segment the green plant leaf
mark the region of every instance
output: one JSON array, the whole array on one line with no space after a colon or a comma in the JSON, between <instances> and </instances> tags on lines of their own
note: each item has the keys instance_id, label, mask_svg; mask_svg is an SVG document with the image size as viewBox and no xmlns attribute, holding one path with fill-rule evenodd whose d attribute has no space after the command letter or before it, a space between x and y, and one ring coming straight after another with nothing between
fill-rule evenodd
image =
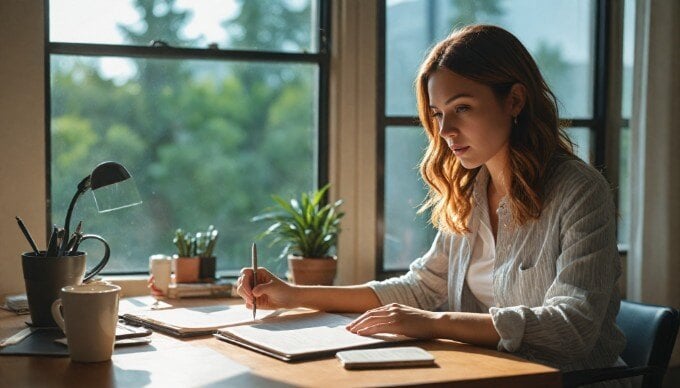
<instances>
[{"instance_id":1,"label":"green plant leaf","mask_svg":"<svg viewBox=\"0 0 680 388\"><path fill-rule=\"evenodd\" d=\"M262 238L266 237L271 238L270 245L284 244L284 249L281 254L282 258L288 253L309 257L324 257L329 255L331 250L335 248L338 237L340 220L344 214L336 209L341 205L343 201L339 200L331 204L322 204L324 196L330 186L326 184L323 188L312 192L302 192L299 197L287 200L275 195L271 196L276 206L269 208L263 213L252 218L252 221L266 221L273 222L257 237Z\"/></svg>"}]
</instances>

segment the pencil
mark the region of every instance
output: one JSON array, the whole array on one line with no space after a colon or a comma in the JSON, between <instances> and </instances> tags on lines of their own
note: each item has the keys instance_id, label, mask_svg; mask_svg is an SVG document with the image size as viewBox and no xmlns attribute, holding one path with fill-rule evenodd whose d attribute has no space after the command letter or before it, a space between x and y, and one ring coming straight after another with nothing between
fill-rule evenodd
<instances>
[{"instance_id":1,"label":"pencil","mask_svg":"<svg viewBox=\"0 0 680 388\"><path fill-rule=\"evenodd\" d=\"M15 217L20 228L25 237L28 241L35 254L38 255L39 251L33 239L25 225L21 219L17 216L15 216Z\"/></svg>"},{"instance_id":2,"label":"pencil","mask_svg":"<svg viewBox=\"0 0 680 388\"><path fill-rule=\"evenodd\" d=\"M253 242L252 247L251 256L253 272L253 277L252 286L251 290L257 286L257 250L255 242L254 244ZM255 297L253 297L253 320L255 320L256 316L257 306Z\"/></svg>"}]
</instances>

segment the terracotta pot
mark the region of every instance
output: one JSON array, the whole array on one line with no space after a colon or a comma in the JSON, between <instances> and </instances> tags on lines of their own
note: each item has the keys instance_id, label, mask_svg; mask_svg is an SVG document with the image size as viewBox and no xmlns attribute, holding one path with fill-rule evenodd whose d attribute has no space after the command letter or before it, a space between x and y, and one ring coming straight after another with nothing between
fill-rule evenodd
<instances>
[{"instance_id":1,"label":"terracotta pot","mask_svg":"<svg viewBox=\"0 0 680 388\"><path fill-rule=\"evenodd\" d=\"M200 257L178 257L174 256L174 263L175 283L191 283L199 281L200 261Z\"/></svg>"},{"instance_id":2,"label":"terracotta pot","mask_svg":"<svg viewBox=\"0 0 680 388\"><path fill-rule=\"evenodd\" d=\"M291 275L293 283L300 285L332 285L337 271L337 256L322 258L306 258L292 255L288 255L288 263L289 271Z\"/></svg>"}]
</instances>

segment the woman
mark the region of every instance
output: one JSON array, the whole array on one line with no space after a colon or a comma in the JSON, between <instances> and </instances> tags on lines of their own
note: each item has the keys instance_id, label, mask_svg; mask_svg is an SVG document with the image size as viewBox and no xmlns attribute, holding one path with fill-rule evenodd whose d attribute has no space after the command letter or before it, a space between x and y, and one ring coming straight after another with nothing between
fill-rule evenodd
<instances>
[{"instance_id":1,"label":"woman","mask_svg":"<svg viewBox=\"0 0 680 388\"><path fill-rule=\"evenodd\" d=\"M527 50L512 34L496 26L476 25L457 31L434 47L421 66L416 83L419 115L430 143L421 164L421 172L430 189L423 209L431 209L431 220L439 231L429 252L412 263L406 276L350 287L290 286L263 269L258 270L258 286L251 290L252 269L243 269L237 288L249 308L256 297L259 308L306 307L327 311L364 312L347 328L357 334L396 333L418 338L447 338L506 351L567 370L614 366L626 341L615 323L620 301L617 284L621 269L616 243L615 209L606 180L595 170L575 157L570 143L559 127L556 101Z\"/></svg>"}]
</instances>

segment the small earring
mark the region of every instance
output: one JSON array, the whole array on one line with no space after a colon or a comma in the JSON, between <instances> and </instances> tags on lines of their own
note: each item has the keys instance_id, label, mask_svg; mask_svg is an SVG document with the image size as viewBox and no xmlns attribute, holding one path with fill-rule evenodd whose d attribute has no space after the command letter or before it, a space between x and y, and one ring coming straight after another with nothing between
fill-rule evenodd
<instances>
[{"instance_id":1,"label":"small earring","mask_svg":"<svg viewBox=\"0 0 680 388\"><path fill-rule=\"evenodd\" d=\"M514 126L515 125L519 124L518 123L518 118L516 115L513 119Z\"/></svg>"}]
</instances>

